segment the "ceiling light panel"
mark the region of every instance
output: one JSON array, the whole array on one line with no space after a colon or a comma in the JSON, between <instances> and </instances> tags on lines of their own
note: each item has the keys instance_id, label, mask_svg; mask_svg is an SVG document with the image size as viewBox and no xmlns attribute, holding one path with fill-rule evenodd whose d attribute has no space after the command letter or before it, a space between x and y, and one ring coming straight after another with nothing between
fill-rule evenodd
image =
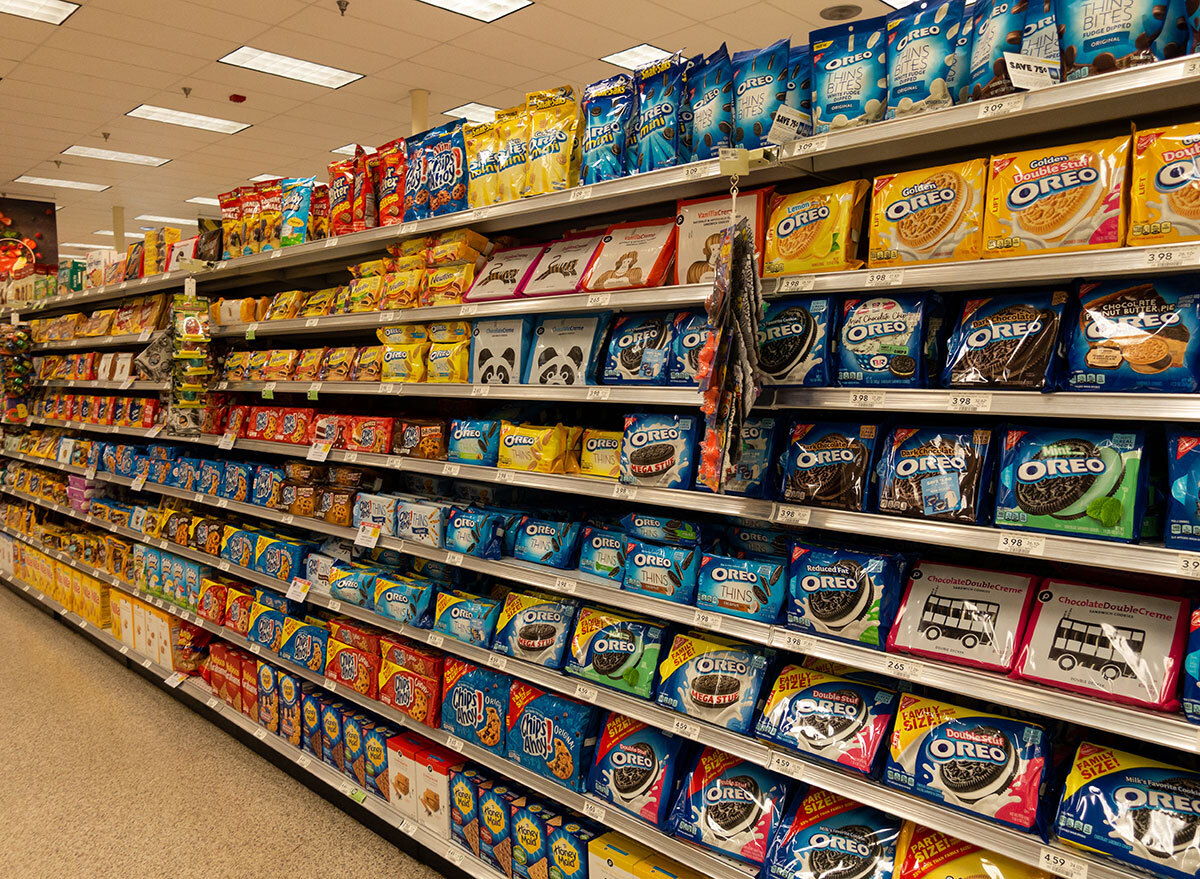
<instances>
[{"instance_id":1,"label":"ceiling light panel","mask_svg":"<svg viewBox=\"0 0 1200 879\"><path fill-rule=\"evenodd\" d=\"M462 118L475 123L494 122L498 108L473 102L443 111L444 116Z\"/></svg>"},{"instance_id":2,"label":"ceiling light panel","mask_svg":"<svg viewBox=\"0 0 1200 879\"><path fill-rule=\"evenodd\" d=\"M642 66L669 56L672 53L657 47L644 43L625 50L602 57L601 60L622 68L633 71Z\"/></svg>"},{"instance_id":3,"label":"ceiling light panel","mask_svg":"<svg viewBox=\"0 0 1200 879\"><path fill-rule=\"evenodd\" d=\"M532 0L421 0L424 4L433 6L481 21L490 23L532 4Z\"/></svg>"},{"instance_id":4,"label":"ceiling light panel","mask_svg":"<svg viewBox=\"0 0 1200 879\"><path fill-rule=\"evenodd\" d=\"M329 88L336 89L362 78L360 74L246 46L243 46L218 60L223 63Z\"/></svg>"},{"instance_id":5,"label":"ceiling light panel","mask_svg":"<svg viewBox=\"0 0 1200 879\"><path fill-rule=\"evenodd\" d=\"M78 4L56 0L0 0L0 12L55 25L60 25L75 11L80 8Z\"/></svg>"},{"instance_id":6,"label":"ceiling light panel","mask_svg":"<svg viewBox=\"0 0 1200 879\"><path fill-rule=\"evenodd\" d=\"M334 154L352 156L356 154L356 147L360 145L354 143L350 143L340 147L329 151ZM370 146L362 145L365 152L372 152L375 148Z\"/></svg>"},{"instance_id":7,"label":"ceiling light panel","mask_svg":"<svg viewBox=\"0 0 1200 879\"><path fill-rule=\"evenodd\" d=\"M259 183L283 179L283 175L273 174L261 174L247 179L251 182Z\"/></svg>"},{"instance_id":8,"label":"ceiling light panel","mask_svg":"<svg viewBox=\"0 0 1200 879\"><path fill-rule=\"evenodd\" d=\"M173 110L166 108L143 104L125 114L130 117L229 134L233 134L249 128L250 124L237 122L216 117L212 117Z\"/></svg>"},{"instance_id":9,"label":"ceiling light panel","mask_svg":"<svg viewBox=\"0 0 1200 879\"><path fill-rule=\"evenodd\" d=\"M154 215L138 215L134 219L153 222L170 223L189 225L197 225L198 221L194 218L183 218Z\"/></svg>"},{"instance_id":10,"label":"ceiling light panel","mask_svg":"<svg viewBox=\"0 0 1200 879\"><path fill-rule=\"evenodd\" d=\"M110 161L157 167L169 163L171 159L125 152L115 151L97 148L74 145L64 150L62 154L66 155Z\"/></svg>"},{"instance_id":11,"label":"ceiling light panel","mask_svg":"<svg viewBox=\"0 0 1200 879\"><path fill-rule=\"evenodd\" d=\"M186 200L186 203L216 207L219 206L219 201L217 198L207 197L195 197Z\"/></svg>"},{"instance_id":12,"label":"ceiling light panel","mask_svg":"<svg viewBox=\"0 0 1200 879\"><path fill-rule=\"evenodd\" d=\"M21 183L33 185L84 190L100 192L110 189L109 185L98 184L75 181L47 178L25 175L14 179L14 183Z\"/></svg>"}]
</instances>

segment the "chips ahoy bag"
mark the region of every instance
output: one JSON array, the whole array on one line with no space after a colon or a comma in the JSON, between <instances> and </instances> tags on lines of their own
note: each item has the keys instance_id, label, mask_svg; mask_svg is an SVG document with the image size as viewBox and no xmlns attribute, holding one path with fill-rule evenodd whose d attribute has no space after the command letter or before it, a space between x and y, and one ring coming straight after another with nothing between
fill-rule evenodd
<instances>
[{"instance_id":1,"label":"chips ahoy bag","mask_svg":"<svg viewBox=\"0 0 1200 879\"><path fill-rule=\"evenodd\" d=\"M639 118L638 129L637 172L643 173L677 165L679 161L679 111L684 98L684 62L680 55L675 54L639 68L636 73Z\"/></svg>"},{"instance_id":2,"label":"chips ahoy bag","mask_svg":"<svg viewBox=\"0 0 1200 879\"><path fill-rule=\"evenodd\" d=\"M626 174L628 137L633 124L637 99L632 76L626 74L620 74L589 85L584 91L583 103L584 125L582 155L582 183L586 185L620 178Z\"/></svg>"},{"instance_id":3,"label":"chips ahoy bag","mask_svg":"<svg viewBox=\"0 0 1200 879\"><path fill-rule=\"evenodd\" d=\"M406 143L407 147L408 163L404 184L403 202L403 222L409 222L426 219L430 216L429 207L429 194L425 186L426 172L424 148L427 132L409 138Z\"/></svg>"},{"instance_id":4,"label":"chips ahoy bag","mask_svg":"<svg viewBox=\"0 0 1200 879\"><path fill-rule=\"evenodd\" d=\"M428 193L430 216L439 216L468 209L466 155L462 121L458 120L432 130L426 136L424 150L425 184Z\"/></svg>"}]
</instances>

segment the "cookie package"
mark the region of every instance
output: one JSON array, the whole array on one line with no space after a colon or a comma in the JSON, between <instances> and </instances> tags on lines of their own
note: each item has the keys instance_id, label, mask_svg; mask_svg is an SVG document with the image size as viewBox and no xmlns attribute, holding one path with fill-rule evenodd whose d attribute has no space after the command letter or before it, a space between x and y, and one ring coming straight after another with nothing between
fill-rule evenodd
<instances>
[{"instance_id":1,"label":"cookie package","mask_svg":"<svg viewBox=\"0 0 1200 879\"><path fill-rule=\"evenodd\" d=\"M896 426L881 444L877 472L877 508L880 513L974 524L982 523L990 517L994 466L992 430L982 428L963 430Z\"/></svg>"},{"instance_id":2,"label":"cookie package","mask_svg":"<svg viewBox=\"0 0 1200 879\"><path fill-rule=\"evenodd\" d=\"M844 387L891 387L922 388L932 383L937 364L941 362L943 302L939 295L931 293L912 293L863 299L847 297L842 300L842 311L838 334L837 384Z\"/></svg>"},{"instance_id":3,"label":"cookie package","mask_svg":"<svg viewBox=\"0 0 1200 879\"><path fill-rule=\"evenodd\" d=\"M597 721L596 708L565 697L543 691L521 681L514 681L511 687L506 739L507 758L574 791L582 790L594 751Z\"/></svg>"},{"instance_id":4,"label":"cookie package","mask_svg":"<svg viewBox=\"0 0 1200 879\"><path fill-rule=\"evenodd\" d=\"M982 387L1021 390L1053 390L1058 379L1058 365L1062 359L1061 335L1068 295L1065 290L1034 291L967 300L963 304L956 323L947 343L947 355L941 381L948 387Z\"/></svg>"},{"instance_id":5,"label":"cookie package","mask_svg":"<svg viewBox=\"0 0 1200 879\"><path fill-rule=\"evenodd\" d=\"M863 261L857 258L862 214L870 184L864 180L856 180L789 195L774 194L770 205L766 231L763 273L766 277L804 273L855 269L862 266Z\"/></svg>"},{"instance_id":6,"label":"cookie package","mask_svg":"<svg viewBox=\"0 0 1200 879\"><path fill-rule=\"evenodd\" d=\"M780 499L791 503L860 512L866 509L869 491L873 481L872 468L879 427L873 424L823 422L819 424L805 423L794 424L786 441L782 468Z\"/></svg>"},{"instance_id":7,"label":"cookie package","mask_svg":"<svg viewBox=\"0 0 1200 879\"><path fill-rule=\"evenodd\" d=\"M601 726L594 759L589 771L588 788L591 793L657 826L664 821L675 788L674 781L681 755L678 741L672 734L611 711Z\"/></svg>"},{"instance_id":8,"label":"cookie package","mask_svg":"<svg viewBox=\"0 0 1200 879\"><path fill-rule=\"evenodd\" d=\"M770 300L760 322L757 335L758 363L766 384L779 386L826 387L833 384L834 366L834 331L837 321L835 299L827 296L801 296Z\"/></svg>"},{"instance_id":9,"label":"cookie package","mask_svg":"<svg viewBox=\"0 0 1200 879\"><path fill-rule=\"evenodd\" d=\"M1133 138L1132 175L1130 197L1129 242L1132 246L1162 244L1200 238L1200 166L1196 163L1200 152L1200 123L1191 123L1160 128L1135 131Z\"/></svg>"},{"instance_id":10,"label":"cookie package","mask_svg":"<svg viewBox=\"0 0 1200 879\"><path fill-rule=\"evenodd\" d=\"M763 879L844 879L889 879L893 874L897 840L903 823L895 817L816 787L796 792L771 841L764 866Z\"/></svg>"},{"instance_id":11,"label":"cookie package","mask_svg":"<svg viewBox=\"0 0 1200 879\"><path fill-rule=\"evenodd\" d=\"M659 705L688 716L743 734L750 732L770 656L765 649L708 634L702 636L677 634L659 669L660 684L657 699Z\"/></svg>"},{"instance_id":12,"label":"cookie package","mask_svg":"<svg viewBox=\"0 0 1200 879\"><path fill-rule=\"evenodd\" d=\"M789 558L789 596L786 606L786 624L789 629L861 644L876 650L884 650L900 599L903 578L909 559L899 553L873 553L793 543Z\"/></svg>"},{"instance_id":13,"label":"cookie package","mask_svg":"<svg viewBox=\"0 0 1200 879\"><path fill-rule=\"evenodd\" d=\"M979 259L982 241L982 218L987 180L987 163L984 158L964 162L876 177L872 189L869 234L868 264L872 267L899 266L916 263L928 264Z\"/></svg>"}]
</instances>

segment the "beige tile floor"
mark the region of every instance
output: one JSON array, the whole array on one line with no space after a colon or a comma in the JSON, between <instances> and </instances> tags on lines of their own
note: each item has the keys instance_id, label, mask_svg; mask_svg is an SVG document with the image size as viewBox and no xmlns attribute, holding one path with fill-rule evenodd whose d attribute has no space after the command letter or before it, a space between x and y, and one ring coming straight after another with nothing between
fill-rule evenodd
<instances>
[{"instance_id":1,"label":"beige tile floor","mask_svg":"<svg viewBox=\"0 0 1200 879\"><path fill-rule=\"evenodd\" d=\"M398 876L407 879L436 879L440 874L410 858L170 696L0 585L0 694L0 765L0 877L31 879L170 877L174 879L245 877Z\"/></svg>"}]
</instances>

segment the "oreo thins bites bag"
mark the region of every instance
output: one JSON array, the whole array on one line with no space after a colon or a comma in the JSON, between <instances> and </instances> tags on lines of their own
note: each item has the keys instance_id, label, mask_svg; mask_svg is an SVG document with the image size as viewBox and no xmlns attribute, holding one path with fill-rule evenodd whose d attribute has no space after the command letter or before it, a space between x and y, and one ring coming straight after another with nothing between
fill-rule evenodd
<instances>
[{"instance_id":1,"label":"oreo thins bites bag","mask_svg":"<svg viewBox=\"0 0 1200 879\"><path fill-rule=\"evenodd\" d=\"M695 603L698 608L774 624L779 618L787 592L786 562L785 558L739 558L705 553L700 556L700 562Z\"/></svg>"},{"instance_id":2,"label":"oreo thins bites bag","mask_svg":"<svg viewBox=\"0 0 1200 879\"><path fill-rule=\"evenodd\" d=\"M694 416L682 416L637 414L625 416L625 427L621 448L620 482L647 487L674 488L686 489L691 487L694 474L694 448L696 440L697 420Z\"/></svg>"},{"instance_id":3,"label":"oreo thins bites bag","mask_svg":"<svg viewBox=\"0 0 1200 879\"><path fill-rule=\"evenodd\" d=\"M750 864L760 865L765 858L767 845L781 819L788 788L784 778L757 765L706 746L694 757L671 811L668 826L672 834Z\"/></svg>"},{"instance_id":4,"label":"oreo thins bites bag","mask_svg":"<svg viewBox=\"0 0 1200 879\"><path fill-rule=\"evenodd\" d=\"M887 14L887 30L888 104L885 118L889 119L951 106L953 101L948 85L949 70L954 58L954 44L950 30L962 19L963 0L945 0L935 6L929 3L914 3Z\"/></svg>"},{"instance_id":5,"label":"oreo thins bites bag","mask_svg":"<svg viewBox=\"0 0 1200 879\"><path fill-rule=\"evenodd\" d=\"M732 60L734 91L734 125L731 141L733 148L757 149L767 144L766 136L773 123L777 110L786 101L790 70L788 63L790 51L789 39L782 39L763 49L736 52Z\"/></svg>"},{"instance_id":6,"label":"oreo thins bites bag","mask_svg":"<svg viewBox=\"0 0 1200 879\"><path fill-rule=\"evenodd\" d=\"M1157 61L1152 45L1163 28L1165 17L1162 0L1135 0L1122 4L1121 14L1105 16L1098 20L1083 9L1062 0L1055 0L1055 16L1060 33L1062 71L1066 82L1150 63Z\"/></svg>"},{"instance_id":7,"label":"oreo thins bites bag","mask_svg":"<svg viewBox=\"0 0 1200 879\"><path fill-rule=\"evenodd\" d=\"M951 808L974 814L1027 832L1036 829L1044 818L1040 804L1050 768L1049 738L1044 728L1017 720L962 708L955 705L905 694L900 699L884 779L886 784Z\"/></svg>"},{"instance_id":8,"label":"oreo thins bites bag","mask_svg":"<svg viewBox=\"0 0 1200 879\"><path fill-rule=\"evenodd\" d=\"M758 737L851 769L866 775L874 775L880 767L886 747L888 731L896 708L897 696L894 692L794 665L787 665L780 673L769 693L757 724L756 733Z\"/></svg>"},{"instance_id":9,"label":"oreo thins bites bag","mask_svg":"<svg viewBox=\"0 0 1200 879\"><path fill-rule=\"evenodd\" d=\"M947 358L942 380L947 387L989 387L1032 390L1051 390L1054 384L1060 332L1067 298L1067 291L1038 291L967 300L964 304L947 345Z\"/></svg>"},{"instance_id":10,"label":"oreo thins bites bag","mask_svg":"<svg viewBox=\"0 0 1200 879\"><path fill-rule=\"evenodd\" d=\"M977 524L989 517L992 479L992 430L981 428L963 431L934 428L895 427L884 442L877 467L878 489L878 512L911 517Z\"/></svg>"},{"instance_id":11,"label":"oreo thins bites bag","mask_svg":"<svg viewBox=\"0 0 1200 879\"><path fill-rule=\"evenodd\" d=\"M474 281L463 297L463 302L474 302L510 299L516 297L521 286L528 278L533 267L545 249L539 245L533 247L511 248L496 251L489 259L485 267L477 273Z\"/></svg>"},{"instance_id":12,"label":"oreo thins bites bag","mask_svg":"<svg viewBox=\"0 0 1200 879\"><path fill-rule=\"evenodd\" d=\"M838 423L804 424L793 424L783 462L781 499L791 503L852 511L864 511L871 482L871 470L878 429L877 425Z\"/></svg>"},{"instance_id":13,"label":"oreo thins bites bag","mask_svg":"<svg viewBox=\"0 0 1200 879\"><path fill-rule=\"evenodd\" d=\"M501 610L492 649L514 658L537 663L552 668L560 668L564 660L567 641L571 633L578 603L572 599L533 593L510 592L506 597Z\"/></svg>"},{"instance_id":14,"label":"oreo thins bites bag","mask_svg":"<svg viewBox=\"0 0 1200 879\"><path fill-rule=\"evenodd\" d=\"M899 602L907 558L897 553L870 553L793 543L789 558L789 597L786 607L786 626L791 629L861 644L883 651Z\"/></svg>"},{"instance_id":15,"label":"oreo thins bites bag","mask_svg":"<svg viewBox=\"0 0 1200 879\"><path fill-rule=\"evenodd\" d=\"M725 43L706 59L697 76L696 70L689 74L687 88L693 113L693 160L702 162L718 155L720 149L730 147L733 127L733 68Z\"/></svg>"},{"instance_id":16,"label":"oreo thins bites bag","mask_svg":"<svg viewBox=\"0 0 1200 879\"><path fill-rule=\"evenodd\" d=\"M645 698L652 696L664 634L664 627L640 618L618 614L602 609L584 607L577 615L574 631L569 643L569 653L564 669L569 674Z\"/></svg>"},{"instance_id":17,"label":"oreo thins bites bag","mask_svg":"<svg viewBox=\"0 0 1200 879\"><path fill-rule=\"evenodd\" d=\"M1119 281L1085 282L1080 286L1079 318L1068 329L1065 386L1072 390L1122 392L1137 391L1191 393L1197 390L1200 366L1200 300L1193 278L1156 278L1138 284Z\"/></svg>"},{"instance_id":18,"label":"oreo thins bites bag","mask_svg":"<svg viewBox=\"0 0 1200 879\"><path fill-rule=\"evenodd\" d=\"M862 213L870 186L866 180L855 180L794 194L773 196L767 221L763 273L766 277L803 273L857 269L864 263L857 256Z\"/></svg>"},{"instance_id":19,"label":"oreo thins bites bag","mask_svg":"<svg viewBox=\"0 0 1200 879\"><path fill-rule=\"evenodd\" d=\"M593 261L603 239L604 234L583 234L551 243L536 263L526 282L520 289L520 295L529 296L559 295L577 292L581 285L583 276Z\"/></svg>"},{"instance_id":20,"label":"oreo thins bites bag","mask_svg":"<svg viewBox=\"0 0 1200 879\"><path fill-rule=\"evenodd\" d=\"M813 787L794 798L771 841L764 867L763 879L892 879L896 842L902 823L899 819L830 792ZM988 879L1006 879L997 875Z\"/></svg>"},{"instance_id":21,"label":"oreo thins bites bag","mask_svg":"<svg viewBox=\"0 0 1200 879\"><path fill-rule=\"evenodd\" d=\"M750 731L768 661L768 652L764 649L711 635L700 636L677 634L670 649L659 667L660 684L657 696L658 704L685 715L744 734Z\"/></svg>"},{"instance_id":22,"label":"oreo thins bites bag","mask_svg":"<svg viewBox=\"0 0 1200 879\"><path fill-rule=\"evenodd\" d=\"M1200 774L1105 746L1085 742L1079 745L1064 787L1054 831L1058 839L1089 851L1099 852L1157 875L1193 879L1200 859Z\"/></svg>"},{"instance_id":23,"label":"oreo thins bites bag","mask_svg":"<svg viewBox=\"0 0 1200 879\"><path fill-rule=\"evenodd\" d=\"M813 77L813 131L817 134L865 125L883 119L888 107L888 76L886 35L887 18L881 17L810 31Z\"/></svg>"},{"instance_id":24,"label":"oreo thins bites bag","mask_svg":"<svg viewBox=\"0 0 1200 879\"><path fill-rule=\"evenodd\" d=\"M799 139L813 135L812 116L812 70L811 47L807 45L798 45L794 43L790 46L789 57L789 76L787 96L785 102L786 106L800 114L800 118L796 134Z\"/></svg>"},{"instance_id":25,"label":"oreo thins bites bag","mask_svg":"<svg viewBox=\"0 0 1200 879\"><path fill-rule=\"evenodd\" d=\"M680 127L679 109L684 99L684 61L677 52L639 68L634 72L637 91L637 169L627 168L629 172L645 173L679 164L678 154Z\"/></svg>"},{"instance_id":26,"label":"oreo thins bites bag","mask_svg":"<svg viewBox=\"0 0 1200 879\"><path fill-rule=\"evenodd\" d=\"M674 267L674 284L711 283L714 277L721 233L731 225L731 202L727 195L682 200L677 203L676 221L678 226L677 249ZM749 222L755 248L756 264L761 265L764 234L764 215L771 192L770 187L739 194L739 218L745 217Z\"/></svg>"},{"instance_id":27,"label":"oreo thins bites bag","mask_svg":"<svg viewBox=\"0 0 1200 879\"><path fill-rule=\"evenodd\" d=\"M930 370L939 359L942 300L936 293L899 294L868 299L847 298L843 300L839 339L838 384L845 387L878 386L920 388L930 384Z\"/></svg>"},{"instance_id":28,"label":"oreo thins bites bag","mask_svg":"<svg viewBox=\"0 0 1200 879\"><path fill-rule=\"evenodd\" d=\"M973 260L979 258L982 241L982 220L987 178L987 160L981 158L937 167L877 176L874 181L871 205L868 262L871 267Z\"/></svg>"},{"instance_id":29,"label":"oreo thins bites bag","mask_svg":"<svg viewBox=\"0 0 1200 879\"><path fill-rule=\"evenodd\" d=\"M536 320L533 336L533 348L525 362L522 382L526 384L563 386L581 386L593 383L592 379L610 317L610 312L595 314L576 315L565 317L541 317Z\"/></svg>"},{"instance_id":30,"label":"oreo thins bites bag","mask_svg":"<svg viewBox=\"0 0 1200 879\"><path fill-rule=\"evenodd\" d=\"M1081 429L1041 428L1031 429L1011 428L1005 433L997 492L995 522L998 527L1067 534L1128 542L1139 539L1146 497L1147 464L1144 449L1144 434L1140 431L1105 431Z\"/></svg>"},{"instance_id":31,"label":"oreo thins bites bag","mask_svg":"<svg viewBox=\"0 0 1200 879\"><path fill-rule=\"evenodd\" d=\"M477 384L517 384L520 380L525 358L531 347L533 317L528 317L482 319L474 321L471 342L471 382Z\"/></svg>"},{"instance_id":32,"label":"oreo thins bites bag","mask_svg":"<svg viewBox=\"0 0 1200 879\"><path fill-rule=\"evenodd\" d=\"M611 711L602 725L589 775L588 788L592 794L634 814L655 826L664 820L674 789L674 780L681 753L680 742L672 734Z\"/></svg>"},{"instance_id":33,"label":"oreo thins bites bag","mask_svg":"<svg viewBox=\"0 0 1200 879\"><path fill-rule=\"evenodd\" d=\"M975 101L990 99L1016 91L1010 80L1004 52L1020 52L1027 9L1027 4L1012 3L1007 0L978 0L969 13L974 34L965 79L960 88L960 95L965 91L965 98Z\"/></svg>"},{"instance_id":34,"label":"oreo thins bites bag","mask_svg":"<svg viewBox=\"0 0 1200 879\"><path fill-rule=\"evenodd\" d=\"M1040 586L1014 671L1016 677L1110 701L1169 711L1178 708L1177 687L1189 622L1187 599L1152 596L1057 580L1047 580Z\"/></svg>"},{"instance_id":35,"label":"oreo thins bites bag","mask_svg":"<svg viewBox=\"0 0 1200 879\"><path fill-rule=\"evenodd\" d=\"M613 323L603 375L605 384L667 384L673 328L672 316L668 313L622 314Z\"/></svg>"},{"instance_id":36,"label":"oreo thins bites bag","mask_svg":"<svg viewBox=\"0 0 1200 879\"><path fill-rule=\"evenodd\" d=\"M759 324L757 337L759 366L767 384L782 386L803 386L824 387L832 384L833 335L836 318L833 298L823 296L802 296L771 300Z\"/></svg>"},{"instance_id":37,"label":"oreo thins bites bag","mask_svg":"<svg viewBox=\"0 0 1200 879\"><path fill-rule=\"evenodd\" d=\"M677 228L675 217L662 220L619 223L610 227L583 278L582 289L589 292L662 286L674 254Z\"/></svg>"},{"instance_id":38,"label":"oreo thins bites bag","mask_svg":"<svg viewBox=\"0 0 1200 879\"><path fill-rule=\"evenodd\" d=\"M587 86L583 93L584 131L582 149L582 184L587 185L620 178L627 173L627 146L631 129L636 123L637 95L632 77L627 74L619 74Z\"/></svg>"},{"instance_id":39,"label":"oreo thins bites bag","mask_svg":"<svg viewBox=\"0 0 1200 879\"><path fill-rule=\"evenodd\" d=\"M1168 507L1163 539L1166 546L1179 549L1195 549L1200 547L1200 464L1200 433L1189 434L1185 432L1171 431L1168 438L1167 454L1168 464Z\"/></svg>"}]
</instances>

